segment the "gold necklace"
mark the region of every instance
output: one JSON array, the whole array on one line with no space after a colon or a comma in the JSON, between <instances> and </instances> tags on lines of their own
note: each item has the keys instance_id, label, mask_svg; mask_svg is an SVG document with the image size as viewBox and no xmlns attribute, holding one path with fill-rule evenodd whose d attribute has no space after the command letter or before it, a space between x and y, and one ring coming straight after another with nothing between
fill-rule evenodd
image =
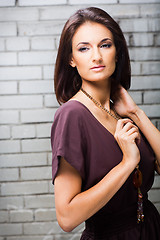
<instances>
[{"instance_id":1,"label":"gold necklace","mask_svg":"<svg viewBox=\"0 0 160 240\"><path fill-rule=\"evenodd\" d=\"M141 192L140 188L142 184L142 174L140 170L139 169L139 164L138 164L133 175L133 184L138 191L138 200L137 217L137 223L143 222L144 221L143 206L143 196ZM81 87L81 91L89 98L100 108L106 112L111 116L117 120L121 119L120 118L116 112L114 108L113 110L115 114L114 116L109 110L104 107L91 96L82 88Z\"/></svg>"},{"instance_id":2,"label":"gold necklace","mask_svg":"<svg viewBox=\"0 0 160 240\"><path fill-rule=\"evenodd\" d=\"M98 102L90 95L82 88L80 90L90 99L94 102L94 104L98 106L100 108L106 112L111 116L117 120L121 119L120 118L115 110L116 109L113 109L114 113L113 115L108 109L104 107Z\"/></svg>"}]
</instances>

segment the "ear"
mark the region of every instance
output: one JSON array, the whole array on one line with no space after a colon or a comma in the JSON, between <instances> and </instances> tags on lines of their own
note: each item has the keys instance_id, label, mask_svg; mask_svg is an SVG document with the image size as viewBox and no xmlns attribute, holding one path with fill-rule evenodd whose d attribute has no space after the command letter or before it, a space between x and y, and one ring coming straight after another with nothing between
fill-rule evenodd
<instances>
[{"instance_id":1,"label":"ear","mask_svg":"<svg viewBox=\"0 0 160 240\"><path fill-rule=\"evenodd\" d=\"M77 66L76 65L73 59L73 56L70 61L70 64L73 68Z\"/></svg>"}]
</instances>

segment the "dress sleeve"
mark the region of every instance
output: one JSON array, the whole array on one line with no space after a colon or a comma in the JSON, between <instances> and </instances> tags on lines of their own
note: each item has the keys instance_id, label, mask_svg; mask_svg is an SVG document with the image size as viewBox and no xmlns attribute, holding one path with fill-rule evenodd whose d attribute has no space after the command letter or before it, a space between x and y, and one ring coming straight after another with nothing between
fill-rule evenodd
<instances>
[{"instance_id":1,"label":"dress sleeve","mask_svg":"<svg viewBox=\"0 0 160 240\"><path fill-rule=\"evenodd\" d=\"M85 159L84 155L85 143L82 124L82 120L80 115L77 111L73 110L60 109L62 110L56 112L54 120L51 131L51 136L52 158L52 175L53 185L58 170L60 157L62 157L73 167L78 171L82 178L83 180L85 177Z\"/></svg>"}]
</instances>

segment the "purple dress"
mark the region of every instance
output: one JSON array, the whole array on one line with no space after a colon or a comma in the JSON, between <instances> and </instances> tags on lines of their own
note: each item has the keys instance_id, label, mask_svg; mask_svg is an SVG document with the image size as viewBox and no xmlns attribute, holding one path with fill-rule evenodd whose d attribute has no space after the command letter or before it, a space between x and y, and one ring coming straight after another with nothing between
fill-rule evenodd
<instances>
[{"instance_id":1,"label":"purple dress","mask_svg":"<svg viewBox=\"0 0 160 240\"><path fill-rule=\"evenodd\" d=\"M56 176L59 164L59 160L61 156L78 171L82 179L82 192L90 188L96 184L113 168L122 161L122 152L117 143L114 137L94 116L83 104L77 101L69 101L61 106L56 112L54 121L52 127L51 137L52 151L52 169L53 183ZM143 182L141 187L141 191L143 195L144 207L144 213L145 217L143 223L137 223L137 191L133 184L133 172L128 178L121 188L103 208L85 222L86 227L81 237L81 240L152 240L160 240L160 216L153 204L149 201L147 192L151 189L154 179L154 162L155 160L153 151L143 135L142 136L139 146L141 158L140 165L140 169L143 175Z\"/></svg>"}]
</instances>

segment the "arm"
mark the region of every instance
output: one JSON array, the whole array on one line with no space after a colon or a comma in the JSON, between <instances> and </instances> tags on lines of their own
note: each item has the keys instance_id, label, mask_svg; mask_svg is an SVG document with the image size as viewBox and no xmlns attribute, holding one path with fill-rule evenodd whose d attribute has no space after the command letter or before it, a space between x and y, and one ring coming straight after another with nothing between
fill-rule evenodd
<instances>
[{"instance_id":1,"label":"arm","mask_svg":"<svg viewBox=\"0 0 160 240\"><path fill-rule=\"evenodd\" d=\"M115 167L99 182L91 188L81 193L81 188L82 182L81 178L79 174L65 159L61 158L59 169L55 181L55 203L56 207L57 219L60 225L64 231L71 231L77 226L81 223L86 220L93 215L105 205L115 194L121 187L127 179L138 163L140 159L139 151L134 140L139 138L139 133L136 127L132 124L130 120L125 119L118 121L116 130L115 137L123 152L123 158L121 162Z\"/></svg>"},{"instance_id":2,"label":"arm","mask_svg":"<svg viewBox=\"0 0 160 240\"><path fill-rule=\"evenodd\" d=\"M160 175L160 144L159 146L160 140L160 133L158 130L152 123L146 115L143 110L140 109L134 102L125 89L121 87L119 90L117 99L115 102L115 109L118 113L119 115L123 116L127 117L126 116L133 120L142 132L150 144L155 154L156 158L156 170Z\"/></svg>"}]
</instances>

